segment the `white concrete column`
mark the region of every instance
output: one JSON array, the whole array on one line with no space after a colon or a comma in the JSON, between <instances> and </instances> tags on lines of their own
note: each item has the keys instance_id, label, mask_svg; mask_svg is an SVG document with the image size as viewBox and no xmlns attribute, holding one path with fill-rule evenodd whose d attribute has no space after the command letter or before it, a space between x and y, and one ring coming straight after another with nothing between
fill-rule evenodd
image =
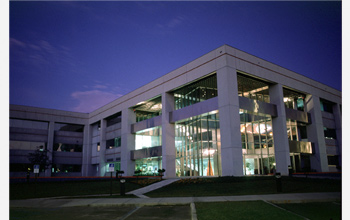
<instances>
[{"instance_id":1,"label":"white concrete column","mask_svg":"<svg viewBox=\"0 0 350 220\"><path fill-rule=\"evenodd\" d=\"M243 162L242 149L240 127L239 102L238 94L237 75L236 69L226 66L217 70L218 103L219 109L220 124L221 146L222 175L223 176L243 176Z\"/></svg>"},{"instance_id":2,"label":"white concrete column","mask_svg":"<svg viewBox=\"0 0 350 220\"><path fill-rule=\"evenodd\" d=\"M100 176L105 176L106 172L106 161L105 157L106 147L106 120L102 119L100 122L100 150L99 157L100 155L99 166L99 170Z\"/></svg>"},{"instance_id":3,"label":"white concrete column","mask_svg":"<svg viewBox=\"0 0 350 220\"><path fill-rule=\"evenodd\" d=\"M311 165L311 169L314 169L319 172L329 172L326 148L324 134L324 129L323 125L322 114L320 104L320 100L318 96L307 95L305 100L305 104L307 112L311 114L311 124L307 126L307 130L308 140L314 144L314 148L315 152L310 158Z\"/></svg>"},{"instance_id":4,"label":"white concrete column","mask_svg":"<svg viewBox=\"0 0 350 220\"><path fill-rule=\"evenodd\" d=\"M176 172L175 161L176 157L175 140L175 124L171 124L169 120L169 113L174 110L175 103L174 102L174 98L173 94L165 93L163 93L162 96L162 166L165 171L164 176L167 178L171 178L176 176Z\"/></svg>"},{"instance_id":5,"label":"white concrete column","mask_svg":"<svg viewBox=\"0 0 350 220\"><path fill-rule=\"evenodd\" d=\"M53 151L54 137L54 133L55 123L54 121L50 121L48 125L48 136L47 147L49 160L52 162L53 158ZM51 172L52 166L50 165L45 171L45 177L51 177Z\"/></svg>"},{"instance_id":6,"label":"white concrete column","mask_svg":"<svg viewBox=\"0 0 350 220\"><path fill-rule=\"evenodd\" d=\"M275 154L276 168L276 172L278 172L282 175L289 175L288 167L291 163L290 160L290 156L289 143L287 134L286 119L285 107L283 99L283 88L281 84L277 84L269 87L269 91L270 101L271 104L275 104L277 108L277 117L273 117L272 120L273 134Z\"/></svg>"},{"instance_id":7,"label":"white concrete column","mask_svg":"<svg viewBox=\"0 0 350 220\"><path fill-rule=\"evenodd\" d=\"M83 140L82 165L82 176L91 176L91 171L92 167L91 164L92 148L91 144L92 126L88 124L86 124L84 125L83 136Z\"/></svg>"},{"instance_id":8,"label":"white concrete column","mask_svg":"<svg viewBox=\"0 0 350 220\"><path fill-rule=\"evenodd\" d=\"M121 170L124 171L124 176L130 176L134 175L135 167L135 162L130 159L130 152L135 149L135 134L131 134L131 125L136 122L136 115L132 109L125 109L122 111L121 138Z\"/></svg>"},{"instance_id":9,"label":"white concrete column","mask_svg":"<svg viewBox=\"0 0 350 220\"><path fill-rule=\"evenodd\" d=\"M339 164L341 167L342 163L342 116L340 106L341 105L337 103L333 105L333 112L336 129L336 137L338 150L339 158Z\"/></svg>"}]
</instances>

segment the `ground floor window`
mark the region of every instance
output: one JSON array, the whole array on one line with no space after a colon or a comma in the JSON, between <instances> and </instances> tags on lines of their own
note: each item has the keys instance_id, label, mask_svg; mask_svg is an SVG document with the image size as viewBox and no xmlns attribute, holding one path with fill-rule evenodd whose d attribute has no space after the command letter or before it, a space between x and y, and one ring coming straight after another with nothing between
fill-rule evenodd
<instances>
[{"instance_id":1,"label":"ground floor window","mask_svg":"<svg viewBox=\"0 0 350 220\"><path fill-rule=\"evenodd\" d=\"M81 165L67 164L53 164L52 167L52 173L62 173L77 172L81 172L81 167L82 167Z\"/></svg>"},{"instance_id":2,"label":"ground floor window","mask_svg":"<svg viewBox=\"0 0 350 220\"><path fill-rule=\"evenodd\" d=\"M175 127L176 166L176 176L217 176L221 175L221 145L220 134L219 115L218 111L211 112L201 115L176 122Z\"/></svg>"},{"instance_id":3,"label":"ground floor window","mask_svg":"<svg viewBox=\"0 0 350 220\"><path fill-rule=\"evenodd\" d=\"M243 161L243 170L245 175L257 175L259 174L264 175L271 174L275 172L276 164L274 154L273 134L272 125L272 121L271 116L267 115L254 113L246 111L247 110L240 109L240 126L242 147Z\"/></svg>"},{"instance_id":4,"label":"ground floor window","mask_svg":"<svg viewBox=\"0 0 350 220\"><path fill-rule=\"evenodd\" d=\"M153 157L151 158L147 158L139 159L135 161L135 171L141 170L139 171L141 171L140 175L157 175L159 169L162 169L162 157Z\"/></svg>"},{"instance_id":5,"label":"ground floor window","mask_svg":"<svg viewBox=\"0 0 350 220\"><path fill-rule=\"evenodd\" d=\"M275 170L276 164L274 156L260 155L245 155L243 156L244 170L244 174L247 175L264 175L271 174L275 173Z\"/></svg>"}]
</instances>

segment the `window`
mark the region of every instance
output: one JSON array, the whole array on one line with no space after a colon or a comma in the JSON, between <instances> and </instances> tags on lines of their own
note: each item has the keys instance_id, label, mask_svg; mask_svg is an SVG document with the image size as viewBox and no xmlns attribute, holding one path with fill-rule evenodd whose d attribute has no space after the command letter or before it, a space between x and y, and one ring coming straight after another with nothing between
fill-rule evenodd
<instances>
[{"instance_id":1,"label":"window","mask_svg":"<svg viewBox=\"0 0 350 220\"><path fill-rule=\"evenodd\" d=\"M334 129L332 129L324 127L324 134L325 138L330 139L336 139L336 130Z\"/></svg>"},{"instance_id":2,"label":"window","mask_svg":"<svg viewBox=\"0 0 350 220\"><path fill-rule=\"evenodd\" d=\"M283 88L284 101L286 108L295 109L295 110L304 111L304 102L306 95L302 94L302 93Z\"/></svg>"},{"instance_id":3,"label":"window","mask_svg":"<svg viewBox=\"0 0 350 220\"><path fill-rule=\"evenodd\" d=\"M338 166L339 164L339 160L337 155L328 155L327 157L328 161L328 165Z\"/></svg>"},{"instance_id":4,"label":"window","mask_svg":"<svg viewBox=\"0 0 350 220\"><path fill-rule=\"evenodd\" d=\"M107 140L106 143L106 149L110 149L118 147L122 146L121 145L121 137L115 137L117 138Z\"/></svg>"},{"instance_id":5,"label":"window","mask_svg":"<svg viewBox=\"0 0 350 220\"><path fill-rule=\"evenodd\" d=\"M55 123L55 131L62 131L79 132L83 132L84 126L84 125L67 124L61 123Z\"/></svg>"},{"instance_id":6,"label":"window","mask_svg":"<svg viewBox=\"0 0 350 220\"><path fill-rule=\"evenodd\" d=\"M69 144L59 143L55 143L53 146L53 150L59 152L82 152L82 150L83 146L80 144Z\"/></svg>"},{"instance_id":7,"label":"window","mask_svg":"<svg viewBox=\"0 0 350 220\"><path fill-rule=\"evenodd\" d=\"M133 109L136 115L136 122L138 122L152 118L158 116L162 114L162 103L161 96L160 96L150 100L138 103L137 105L133 107Z\"/></svg>"},{"instance_id":8,"label":"window","mask_svg":"<svg viewBox=\"0 0 350 220\"><path fill-rule=\"evenodd\" d=\"M82 167L81 165L67 164L53 164L52 167L52 173L62 173L77 172L81 172L81 167Z\"/></svg>"},{"instance_id":9,"label":"window","mask_svg":"<svg viewBox=\"0 0 350 220\"><path fill-rule=\"evenodd\" d=\"M106 126L108 127L121 122L121 112L119 112L115 114L106 118Z\"/></svg>"},{"instance_id":10,"label":"window","mask_svg":"<svg viewBox=\"0 0 350 220\"><path fill-rule=\"evenodd\" d=\"M328 113L333 113L333 103L330 102L322 99L320 99L321 111L330 112Z\"/></svg>"},{"instance_id":11,"label":"window","mask_svg":"<svg viewBox=\"0 0 350 220\"><path fill-rule=\"evenodd\" d=\"M176 110L195 104L209 99L217 96L217 81L216 74L213 74L207 77L196 81L188 85L178 89L174 92L175 110Z\"/></svg>"},{"instance_id":12,"label":"window","mask_svg":"<svg viewBox=\"0 0 350 220\"><path fill-rule=\"evenodd\" d=\"M136 150L141 149L153 147L162 145L162 131L161 126L157 126L159 127L155 127L151 128L136 132L135 139L135 148Z\"/></svg>"},{"instance_id":13,"label":"window","mask_svg":"<svg viewBox=\"0 0 350 220\"><path fill-rule=\"evenodd\" d=\"M252 99L269 103L269 85L265 82L258 79L253 78L249 76L238 73L237 76L238 91L238 95L244 97L251 99Z\"/></svg>"}]
</instances>

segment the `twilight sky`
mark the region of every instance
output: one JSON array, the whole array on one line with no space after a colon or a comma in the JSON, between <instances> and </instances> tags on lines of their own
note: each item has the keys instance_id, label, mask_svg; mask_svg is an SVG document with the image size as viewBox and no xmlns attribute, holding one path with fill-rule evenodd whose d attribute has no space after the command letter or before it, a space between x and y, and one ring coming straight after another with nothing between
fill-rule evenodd
<instances>
[{"instance_id":1,"label":"twilight sky","mask_svg":"<svg viewBox=\"0 0 350 220\"><path fill-rule=\"evenodd\" d=\"M95 2L64 1L60 2L24 2L10 1L10 103L15 104L82 112L90 112L215 49L226 44L254 55L311 78L341 91L341 1L323 2L195 2L121 2L117 1Z\"/></svg>"}]
</instances>

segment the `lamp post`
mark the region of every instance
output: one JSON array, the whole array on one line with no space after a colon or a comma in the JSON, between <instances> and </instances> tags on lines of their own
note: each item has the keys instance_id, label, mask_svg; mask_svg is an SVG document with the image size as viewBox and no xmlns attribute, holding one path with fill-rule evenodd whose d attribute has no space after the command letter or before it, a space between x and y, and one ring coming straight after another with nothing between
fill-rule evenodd
<instances>
[{"instance_id":1,"label":"lamp post","mask_svg":"<svg viewBox=\"0 0 350 220\"><path fill-rule=\"evenodd\" d=\"M125 181L126 183L125 179L121 179L121 178L123 173L124 175L124 171L120 171L118 170L117 169L116 174L117 179L120 179L119 182L120 180L120 194L121 196L125 196Z\"/></svg>"}]
</instances>

